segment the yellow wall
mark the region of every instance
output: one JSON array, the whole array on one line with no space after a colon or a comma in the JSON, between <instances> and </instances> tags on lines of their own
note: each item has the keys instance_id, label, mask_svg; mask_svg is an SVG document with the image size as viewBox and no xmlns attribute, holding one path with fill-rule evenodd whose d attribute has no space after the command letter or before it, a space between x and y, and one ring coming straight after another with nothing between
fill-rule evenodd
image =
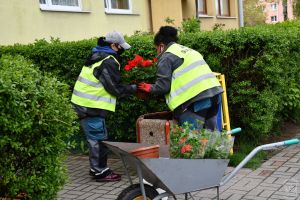
<instances>
[{"instance_id":1,"label":"yellow wall","mask_svg":"<svg viewBox=\"0 0 300 200\"><path fill-rule=\"evenodd\" d=\"M183 19L186 19L195 17L196 13L196 2L193 0L180 0L182 1L182 5Z\"/></svg>"},{"instance_id":2,"label":"yellow wall","mask_svg":"<svg viewBox=\"0 0 300 200\"><path fill-rule=\"evenodd\" d=\"M17 43L32 43L36 39L46 38L48 40L52 37L59 38L63 41L71 41L91 38L101 35L105 35L108 31L116 30L128 35L132 35L136 31L150 31L157 32L161 26L168 25L165 21L166 18L174 19L174 26L180 27L182 20L189 18L195 17L196 11L195 0L132 0L133 14L129 15L113 14L106 14L104 8L104 0L82 0L83 4L83 12L63 12L43 11L40 9L38 0L4 0L0 2L0 45L7 45ZM216 17L215 0L208 0L208 16L204 17L200 17L201 25L201 30L211 30L216 23L221 23L225 24L224 29L238 28L238 0L230 0L231 5L230 9L231 15L229 18L220 18Z\"/></svg>"},{"instance_id":3,"label":"yellow wall","mask_svg":"<svg viewBox=\"0 0 300 200\"><path fill-rule=\"evenodd\" d=\"M152 12L153 31L157 32L160 26L168 25L164 20L168 17L175 20L174 26L180 27L182 20L190 18L196 17L196 4L195 0L151 0ZM201 23L200 28L202 30L212 30L215 24L219 23L220 24L225 24L224 29L228 29L239 28L238 13L238 0L230 0L230 17L217 17L216 9L215 0L207 0L207 12L208 10L207 16L201 16L200 19Z\"/></svg>"},{"instance_id":4,"label":"yellow wall","mask_svg":"<svg viewBox=\"0 0 300 200\"><path fill-rule=\"evenodd\" d=\"M159 30L160 26L171 25L166 23L165 20L168 16L171 19L175 20L174 22L174 26L178 27L181 23L183 18L182 13L182 9L181 0L151 0L152 19L153 27L153 31L156 32Z\"/></svg>"},{"instance_id":5,"label":"yellow wall","mask_svg":"<svg viewBox=\"0 0 300 200\"><path fill-rule=\"evenodd\" d=\"M217 14L215 2L214 0L211 0L207 1L207 16L202 16L200 17L201 25L200 29L203 30L212 30L215 24L224 24L226 25L222 28L225 29L232 29L239 28L238 11L238 1L236 0L230 0L230 17L218 17L216 16Z\"/></svg>"},{"instance_id":6,"label":"yellow wall","mask_svg":"<svg viewBox=\"0 0 300 200\"><path fill-rule=\"evenodd\" d=\"M151 24L148 0L132 0L133 11L133 15L105 14L104 5L104 0L82 0L84 12L64 12L42 11L40 9L38 0L6 0L0 2L0 25L1 29L0 34L0 45L7 45L17 43L31 43L36 39L46 38L48 41L51 36L55 38L59 38L63 41L71 41L91 38L92 37L97 37L100 35L105 35L108 31L116 30L128 35L133 34L136 30L151 31Z\"/></svg>"}]
</instances>

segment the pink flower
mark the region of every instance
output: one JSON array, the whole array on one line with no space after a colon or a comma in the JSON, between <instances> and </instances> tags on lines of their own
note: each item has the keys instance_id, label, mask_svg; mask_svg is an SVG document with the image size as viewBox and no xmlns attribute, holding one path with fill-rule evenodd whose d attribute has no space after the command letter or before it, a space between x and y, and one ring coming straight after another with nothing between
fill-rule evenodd
<instances>
[{"instance_id":1,"label":"pink flower","mask_svg":"<svg viewBox=\"0 0 300 200\"><path fill-rule=\"evenodd\" d=\"M184 154L186 152L192 151L192 148L190 144L188 144L184 145L181 149L181 154Z\"/></svg>"},{"instance_id":2,"label":"pink flower","mask_svg":"<svg viewBox=\"0 0 300 200\"><path fill-rule=\"evenodd\" d=\"M143 58L140 56L136 54L134 60L135 61L137 65L141 65L143 61Z\"/></svg>"},{"instance_id":3,"label":"pink flower","mask_svg":"<svg viewBox=\"0 0 300 200\"><path fill-rule=\"evenodd\" d=\"M127 65L125 65L124 70L127 71L128 71L135 67L151 67L157 59L156 58L152 61L153 60L144 60L140 55L136 54L134 59L128 61Z\"/></svg>"},{"instance_id":4,"label":"pink flower","mask_svg":"<svg viewBox=\"0 0 300 200\"><path fill-rule=\"evenodd\" d=\"M154 63L150 60L146 60L142 61L142 64L140 64L144 67L148 67L152 65Z\"/></svg>"},{"instance_id":5,"label":"pink flower","mask_svg":"<svg viewBox=\"0 0 300 200\"><path fill-rule=\"evenodd\" d=\"M126 65L124 68L125 71L128 71L132 69L133 68L129 65Z\"/></svg>"},{"instance_id":6,"label":"pink flower","mask_svg":"<svg viewBox=\"0 0 300 200\"><path fill-rule=\"evenodd\" d=\"M186 138L181 138L179 142L181 144L185 143L186 142Z\"/></svg>"}]
</instances>

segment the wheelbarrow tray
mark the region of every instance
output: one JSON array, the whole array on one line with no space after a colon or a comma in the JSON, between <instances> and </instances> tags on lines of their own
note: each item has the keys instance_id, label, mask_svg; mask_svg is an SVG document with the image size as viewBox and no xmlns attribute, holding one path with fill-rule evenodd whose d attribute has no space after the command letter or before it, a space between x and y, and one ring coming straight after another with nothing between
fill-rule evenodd
<instances>
[{"instance_id":1,"label":"wheelbarrow tray","mask_svg":"<svg viewBox=\"0 0 300 200\"><path fill-rule=\"evenodd\" d=\"M161 157L159 158L152 159L145 158L141 159L127 152L136 148L150 146L146 144L134 143L105 142L106 146L116 154L120 156L123 160L127 164L134 168L140 167L143 179L150 183L155 187L160 188L174 195L192 192L219 186L228 164L229 160L225 159L174 159ZM166 146L161 145L162 149L166 150ZM163 155L163 152L159 153Z\"/></svg>"}]
</instances>

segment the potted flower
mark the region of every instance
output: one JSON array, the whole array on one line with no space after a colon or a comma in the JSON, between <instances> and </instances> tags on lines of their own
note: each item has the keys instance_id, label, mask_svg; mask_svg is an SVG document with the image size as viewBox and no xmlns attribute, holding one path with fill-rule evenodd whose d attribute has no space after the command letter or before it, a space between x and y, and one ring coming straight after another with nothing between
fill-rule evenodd
<instances>
[{"instance_id":1,"label":"potted flower","mask_svg":"<svg viewBox=\"0 0 300 200\"><path fill-rule=\"evenodd\" d=\"M141 56L136 54L134 59L128 61L124 68L123 80L124 78L125 82L127 82L132 84L133 83L147 82L150 83L154 82L154 81L156 77L156 70L155 63L157 59L156 58L152 60L146 60Z\"/></svg>"}]
</instances>

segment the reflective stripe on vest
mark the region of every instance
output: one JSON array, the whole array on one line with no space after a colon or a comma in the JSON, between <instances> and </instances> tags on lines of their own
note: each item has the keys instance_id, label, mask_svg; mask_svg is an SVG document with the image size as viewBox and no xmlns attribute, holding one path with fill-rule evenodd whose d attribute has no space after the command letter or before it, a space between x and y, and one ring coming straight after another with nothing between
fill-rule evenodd
<instances>
[{"instance_id":1,"label":"reflective stripe on vest","mask_svg":"<svg viewBox=\"0 0 300 200\"><path fill-rule=\"evenodd\" d=\"M221 85L207 64L204 60L201 54L194 50L184 46L177 44L173 44L168 48L166 52L169 52L181 58L184 60L183 64L173 71L172 78L171 89L169 94L165 95L167 105L172 111L180 105L194 97L205 90Z\"/></svg>"},{"instance_id":2,"label":"reflective stripe on vest","mask_svg":"<svg viewBox=\"0 0 300 200\"><path fill-rule=\"evenodd\" d=\"M99 80L95 77L94 78L93 72L95 68L102 64L103 61L109 58L113 58L118 64L120 70L120 65L118 61L112 56L109 56L94 64L90 67L86 67L86 66L83 67L75 85L74 88L71 101L75 104L86 107L93 108L97 108L111 111L115 112L116 102L116 97L107 92Z\"/></svg>"}]
</instances>

